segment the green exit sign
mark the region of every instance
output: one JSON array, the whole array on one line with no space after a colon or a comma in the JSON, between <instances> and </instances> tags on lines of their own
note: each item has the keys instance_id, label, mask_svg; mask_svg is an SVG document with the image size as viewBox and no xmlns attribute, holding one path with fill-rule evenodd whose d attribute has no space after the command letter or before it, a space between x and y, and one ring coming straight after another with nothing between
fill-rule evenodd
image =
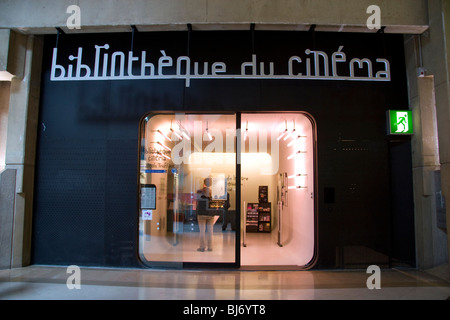
<instances>
[{"instance_id":1,"label":"green exit sign","mask_svg":"<svg viewBox=\"0 0 450 320\"><path fill-rule=\"evenodd\" d=\"M387 115L388 113L388 130L390 135L412 135L413 133L412 111L408 110L388 110Z\"/></svg>"}]
</instances>

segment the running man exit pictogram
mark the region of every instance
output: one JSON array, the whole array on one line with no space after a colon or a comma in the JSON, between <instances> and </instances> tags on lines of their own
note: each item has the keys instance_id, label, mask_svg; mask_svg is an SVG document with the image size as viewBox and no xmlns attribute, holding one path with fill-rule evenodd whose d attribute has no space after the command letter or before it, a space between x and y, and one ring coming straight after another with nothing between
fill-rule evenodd
<instances>
[{"instance_id":1,"label":"running man exit pictogram","mask_svg":"<svg viewBox=\"0 0 450 320\"><path fill-rule=\"evenodd\" d=\"M394 135L404 134L409 135L413 134L412 116L412 112L409 110L389 110L388 115L389 134Z\"/></svg>"}]
</instances>

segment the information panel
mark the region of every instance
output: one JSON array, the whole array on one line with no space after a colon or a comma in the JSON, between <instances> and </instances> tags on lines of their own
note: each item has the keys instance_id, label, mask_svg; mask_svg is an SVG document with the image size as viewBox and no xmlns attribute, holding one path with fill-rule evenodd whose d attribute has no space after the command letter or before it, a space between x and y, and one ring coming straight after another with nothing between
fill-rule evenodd
<instances>
[{"instance_id":1,"label":"information panel","mask_svg":"<svg viewBox=\"0 0 450 320\"><path fill-rule=\"evenodd\" d=\"M156 209L156 186L152 184L145 184L141 186L141 209L152 209L152 210Z\"/></svg>"}]
</instances>

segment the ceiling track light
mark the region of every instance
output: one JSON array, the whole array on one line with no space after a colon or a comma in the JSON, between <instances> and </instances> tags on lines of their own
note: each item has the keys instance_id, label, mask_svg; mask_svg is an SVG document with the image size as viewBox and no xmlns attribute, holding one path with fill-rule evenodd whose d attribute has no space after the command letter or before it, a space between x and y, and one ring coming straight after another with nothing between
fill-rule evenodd
<instances>
[{"instance_id":1,"label":"ceiling track light","mask_svg":"<svg viewBox=\"0 0 450 320\"><path fill-rule=\"evenodd\" d=\"M298 151L294 153L287 157L288 160L292 159L294 157L299 154L304 153L306 153L306 151Z\"/></svg>"},{"instance_id":2,"label":"ceiling track light","mask_svg":"<svg viewBox=\"0 0 450 320\"><path fill-rule=\"evenodd\" d=\"M190 141L191 140L188 134L184 131L181 132L184 137L188 140Z\"/></svg>"},{"instance_id":3,"label":"ceiling track light","mask_svg":"<svg viewBox=\"0 0 450 320\"><path fill-rule=\"evenodd\" d=\"M172 141L170 138L159 129L156 131L162 136L169 141Z\"/></svg>"},{"instance_id":4,"label":"ceiling track light","mask_svg":"<svg viewBox=\"0 0 450 320\"><path fill-rule=\"evenodd\" d=\"M301 135L299 134L296 138L289 142L287 146L289 147L293 145L298 139L302 138L306 138L308 136Z\"/></svg>"},{"instance_id":5,"label":"ceiling track light","mask_svg":"<svg viewBox=\"0 0 450 320\"><path fill-rule=\"evenodd\" d=\"M178 122L179 130L184 137L188 140L190 141L191 139L188 133L187 134L187 130L181 125L181 121L176 121Z\"/></svg>"},{"instance_id":6,"label":"ceiling track light","mask_svg":"<svg viewBox=\"0 0 450 320\"><path fill-rule=\"evenodd\" d=\"M248 121L246 121L246 129L244 133L244 140L245 142L248 136Z\"/></svg>"},{"instance_id":7,"label":"ceiling track light","mask_svg":"<svg viewBox=\"0 0 450 320\"><path fill-rule=\"evenodd\" d=\"M158 154L169 160L171 160L171 158L163 153L159 151L158 150Z\"/></svg>"},{"instance_id":8,"label":"ceiling track light","mask_svg":"<svg viewBox=\"0 0 450 320\"><path fill-rule=\"evenodd\" d=\"M171 128L170 127L170 131L180 140L183 140L183 137L174 130Z\"/></svg>"},{"instance_id":9,"label":"ceiling track light","mask_svg":"<svg viewBox=\"0 0 450 320\"><path fill-rule=\"evenodd\" d=\"M305 189L308 187L306 186L289 186L288 189Z\"/></svg>"},{"instance_id":10,"label":"ceiling track light","mask_svg":"<svg viewBox=\"0 0 450 320\"><path fill-rule=\"evenodd\" d=\"M209 139L211 142L213 140L212 136L208 129L208 120L206 123L206 132Z\"/></svg>"},{"instance_id":11,"label":"ceiling track light","mask_svg":"<svg viewBox=\"0 0 450 320\"><path fill-rule=\"evenodd\" d=\"M171 125L170 130L172 133L173 134L180 140L184 139L183 138L179 133L174 130L173 130L172 126L172 122L171 120Z\"/></svg>"},{"instance_id":12,"label":"ceiling track light","mask_svg":"<svg viewBox=\"0 0 450 320\"><path fill-rule=\"evenodd\" d=\"M287 134L288 130L286 129L277 139L277 141L281 140L283 137L284 136Z\"/></svg>"},{"instance_id":13,"label":"ceiling track light","mask_svg":"<svg viewBox=\"0 0 450 320\"><path fill-rule=\"evenodd\" d=\"M288 132L287 124L287 120L285 120L285 123L286 127L284 131L277 139L277 141L281 140Z\"/></svg>"},{"instance_id":14,"label":"ceiling track light","mask_svg":"<svg viewBox=\"0 0 450 320\"><path fill-rule=\"evenodd\" d=\"M285 141L294 135L295 131L295 128L294 130L286 135L285 136L283 139L283 141Z\"/></svg>"},{"instance_id":15,"label":"ceiling track light","mask_svg":"<svg viewBox=\"0 0 450 320\"><path fill-rule=\"evenodd\" d=\"M288 178L292 179L293 178L307 176L307 174L296 174L294 175L288 176Z\"/></svg>"},{"instance_id":16,"label":"ceiling track light","mask_svg":"<svg viewBox=\"0 0 450 320\"><path fill-rule=\"evenodd\" d=\"M157 144L164 148L165 150L170 151L171 151L171 148L170 148L158 141Z\"/></svg>"},{"instance_id":17,"label":"ceiling track light","mask_svg":"<svg viewBox=\"0 0 450 320\"><path fill-rule=\"evenodd\" d=\"M294 136L296 131L295 126L295 120L293 120L293 130L288 134L284 137L283 141L285 141L290 138Z\"/></svg>"}]
</instances>

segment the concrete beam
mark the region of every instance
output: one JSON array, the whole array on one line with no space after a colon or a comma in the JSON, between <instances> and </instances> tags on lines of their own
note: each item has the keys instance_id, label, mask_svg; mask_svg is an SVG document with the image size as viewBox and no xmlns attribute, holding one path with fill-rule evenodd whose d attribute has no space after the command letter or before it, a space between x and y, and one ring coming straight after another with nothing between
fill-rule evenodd
<instances>
[{"instance_id":1,"label":"concrete beam","mask_svg":"<svg viewBox=\"0 0 450 320\"><path fill-rule=\"evenodd\" d=\"M138 0L123 1L117 0L75 1L81 12L81 29L68 29L66 25L71 13L67 13L67 8L75 2L71 0L3 0L0 4L0 28L9 28L29 34L42 34L55 33L55 27L59 27L68 32L125 32L131 30L130 25L136 25L140 31L167 30L186 30L186 23L192 24L194 30L248 30L249 23L255 23L257 28L275 30L303 30L313 24L317 26L317 31L368 32L377 32L367 28L366 23L369 16L366 9L371 5L378 5L381 10L381 25L386 27L385 33L423 33L428 27L427 0L392 0L388 1L376 0L280 0L276 1L268 0Z\"/></svg>"},{"instance_id":2,"label":"concrete beam","mask_svg":"<svg viewBox=\"0 0 450 320\"><path fill-rule=\"evenodd\" d=\"M11 81L13 77L17 77L22 78L24 74L24 66L22 62L24 58L26 49L26 36L8 29L0 29L0 81Z\"/></svg>"},{"instance_id":3,"label":"concrete beam","mask_svg":"<svg viewBox=\"0 0 450 320\"><path fill-rule=\"evenodd\" d=\"M8 29L0 29L0 81L11 81L12 75L8 70L8 62L10 37L11 31Z\"/></svg>"}]
</instances>

